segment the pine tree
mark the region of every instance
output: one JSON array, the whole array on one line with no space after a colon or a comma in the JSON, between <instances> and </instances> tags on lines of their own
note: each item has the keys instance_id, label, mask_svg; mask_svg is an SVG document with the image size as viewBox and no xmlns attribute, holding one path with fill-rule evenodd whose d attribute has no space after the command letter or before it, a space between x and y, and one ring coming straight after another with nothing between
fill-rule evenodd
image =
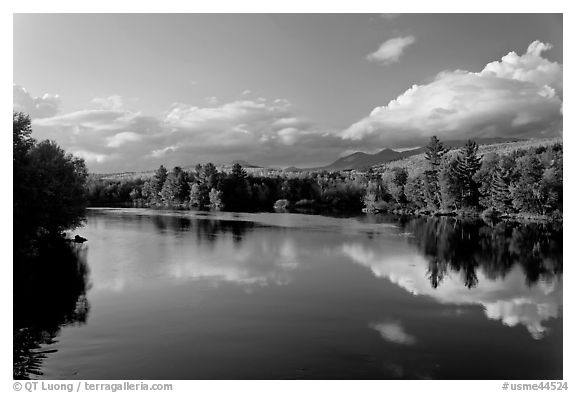
<instances>
[{"instance_id":1,"label":"pine tree","mask_svg":"<svg viewBox=\"0 0 576 393\"><path fill-rule=\"evenodd\" d=\"M247 177L247 173L239 163L235 163L232 168L232 175L237 179L244 179Z\"/></svg>"},{"instance_id":2,"label":"pine tree","mask_svg":"<svg viewBox=\"0 0 576 393\"><path fill-rule=\"evenodd\" d=\"M213 163L208 163L202 167L200 167L200 181L209 189L216 187L219 179L219 175L218 171L216 167Z\"/></svg>"},{"instance_id":3,"label":"pine tree","mask_svg":"<svg viewBox=\"0 0 576 393\"><path fill-rule=\"evenodd\" d=\"M439 169L444 157L448 151L436 136L431 137L429 144L426 147L425 157L429 164L429 169L425 172L424 177L426 189L426 198L429 206L434 209L439 209L441 202L441 198L439 182Z\"/></svg>"},{"instance_id":4,"label":"pine tree","mask_svg":"<svg viewBox=\"0 0 576 393\"><path fill-rule=\"evenodd\" d=\"M518 179L512 188L511 196L514 208L523 212L541 214L545 214L543 203L541 183L544 171L544 168L537 155L531 154L520 158L516 162L514 170Z\"/></svg>"},{"instance_id":5,"label":"pine tree","mask_svg":"<svg viewBox=\"0 0 576 393\"><path fill-rule=\"evenodd\" d=\"M478 206L479 192L479 186L474 177L480 168L482 157L477 154L478 150L478 146L476 142L468 140L465 146L460 151L457 157L457 164L455 170L455 174L461 186L461 194L463 203L467 206L474 207Z\"/></svg>"},{"instance_id":6,"label":"pine tree","mask_svg":"<svg viewBox=\"0 0 576 393\"><path fill-rule=\"evenodd\" d=\"M442 203L441 204L442 210L452 210L461 208L462 202L461 184L458 177L456 175L456 168L458 164L457 157L452 157L441 166L439 176L440 190Z\"/></svg>"},{"instance_id":7,"label":"pine tree","mask_svg":"<svg viewBox=\"0 0 576 393\"><path fill-rule=\"evenodd\" d=\"M511 204L511 199L509 185L509 181L508 174L501 165L498 165L492 176L490 185L490 189L491 207L498 211L506 213L510 210Z\"/></svg>"},{"instance_id":8,"label":"pine tree","mask_svg":"<svg viewBox=\"0 0 576 393\"><path fill-rule=\"evenodd\" d=\"M433 169L437 170L440 165L445 154L449 151L436 136L432 136L429 143L426 147L425 157L428 161Z\"/></svg>"}]
</instances>

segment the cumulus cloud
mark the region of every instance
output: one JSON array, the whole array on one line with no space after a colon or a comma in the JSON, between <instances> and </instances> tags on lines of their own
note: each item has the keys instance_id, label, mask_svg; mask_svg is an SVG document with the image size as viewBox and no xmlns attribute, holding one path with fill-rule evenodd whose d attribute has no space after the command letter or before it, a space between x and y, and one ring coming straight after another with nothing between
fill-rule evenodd
<instances>
[{"instance_id":1,"label":"cumulus cloud","mask_svg":"<svg viewBox=\"0 0 576 393\"><path fill-rule=\"evenodd\" d=\"M374 52L368 55L367 58L368 60L380 63L384 65L388 65L399 61L404 52L407 47L415 42L415 36L407 36L405 37L398 37L390 39L381 44L379 48Z\"/></svg>"},{"instance_id":2,"label":"cumulus cloud","mask_svg":"<svg viewBox=\"0 0 576 393\"><path fill-rule=\"evenodd\" d=\"M552 88L554 92L550 92L553 96L555 92L560 98L563 92L563 72L562 65L542 57L542 53L551 49L553 45L539 41L535 41L529 45L525 54L520 56L514 52L510 52L499 61L495 61L486 65L479 75L488 76L492 75L501 78L518 80L532 83L542 88L547 87Z\"/></svg>"},{"instance_id":3,"label":"cumulus cloud","mask_svg":"<svg viewBox=\"0 0 576 393\"><path fill-rule=\"evenodd\" d=\"M101 154L89 151L83 150L72 149L70 152L73 154L82 158L88 163L101 163L105 162L108 158L108 155L104 154Z\"/></svg>"},{"instance_id":4,"label":"cumulus cloud","mask_svg":"<svg viewBox=\"0 0 576 393\"><path fill-rule=\"evenodd\" d=\"M33 97L24 87L17 85L13 85L13 109L27 114L32 118L43 118L53 116L59 111L60 99L58 95L50 94L46 93L40 97Z\"/></svg>"},{"instance_id":5,"label":"cumulus cloud","mask_svg":"<svg viewBox=\"0 0 576 393\"><path fill-rule=\"evenodd\" d=\"M290 165L300 163L329 161L338 154L344 141L339 137L320 130L311 122L294 114L290 101L280 98L269 100L262 97L252 100L246 99L208 106L197 106L180 103L173 104L160 118L148 116L122 109L122 97L111 96L105 99L95 99L90 104L97 104L101 109L90 109L34 120L33 124L36 136L40 139L47 138L57 140L66 150L75 151L86 159L91 170L104 172L148 169L163 164L170 166L191 164L210 161L218 163L228 162L239 158L261 164Z\"/></svg>"},{"instance_id":6,"label":"cumulus cloud","mask_svg":"<svg viewBox=\"0 0 576 393\"><path fill-rule=\"evenodd\" d=\"M33 119L32 125L36 139L51 139L56 141L65 149L84 158L91 170L118 171L137 168L129 165L145 165L142 161L143 154L137 150L149 144L154 144L156 139L165 132L162 128L162 122L152 117L145 116L138 112L134 112L115 110L93 109L91 110L82 110L46 118ZM146 165L140 169L147 169Z\"/></svg>"},{"instance_id":7,"label":"cumulus cloud","mask_svg":"<svg viewBox=\"0 0 576 393\"><path fill-rule=\"evenodd\" d=\"M126 131L128 132L122 132L113 135L106 138L108 142L106 146L116 148L130 142L140 141L143 137L142 135L132 132Z\"/></svg>"},{"instance_id":8,"label":"cumulus cloud","mask_svg":"<svg viewBox=\"0 0 576 393\"><path fill-rule=\"evenodd\" d=\"M178 148L179 147L175 146L171 145L173 146L169 146L159 149L153 150L150 155L153 157L157 158L165 156L168 152L173 152L177 150Z\"/></svg>"},{"instance_id":9,"label":"cumulus cloud","mask_svg":"<svg viewBox=\"0 0 576 393\"><path fill-rule=\"evenodd\" d=\"M525 54L518 55L512 51L499 61L489 63L480 73L459 70L442 72L429 84L415 85L384 106L374 108L368 116L355 123L341 133L343 139L358 140L393 147L405 147L424 142L433 134L441 138L458 139L477 137L509 136L522 137L547 137L560 135L562 130L562 65L543 58L541 53L550 49L550 45L538 41L531 43Z\"/></svg>"}]
</instances>

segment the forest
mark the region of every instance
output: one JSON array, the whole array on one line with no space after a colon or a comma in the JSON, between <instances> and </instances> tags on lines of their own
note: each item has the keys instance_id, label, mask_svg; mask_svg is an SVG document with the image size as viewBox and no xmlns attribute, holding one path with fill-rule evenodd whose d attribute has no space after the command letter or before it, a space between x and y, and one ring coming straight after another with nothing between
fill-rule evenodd
<instances>
[{"instance_id":1,"label":"forest","mask_svg":"<svg viewBox=\"0 0 576 393\"><path fill-rule=\"evenodd\" d=\"M372 167L365 170L330 171L273 172L268 176L247 174L240 164L236 164L229 170L220 170L213 164L198 165L191 170L175 167L169 171L161 165L150 178L108 179L91 176L87 183L87 195L90 206L123 206L236 211L271 211L276 210L333 213L386 213L432 215L480 215L493 218L501 217L562 219L562 168L563 146L559 143L514 150L503 153L491 152L480 156L477 143L470 139L462 148L450 152L437 137L432 137L426 147L425 164L417 168L407 168L391 164L378 168Z\"/></svg>"}]
</instances>

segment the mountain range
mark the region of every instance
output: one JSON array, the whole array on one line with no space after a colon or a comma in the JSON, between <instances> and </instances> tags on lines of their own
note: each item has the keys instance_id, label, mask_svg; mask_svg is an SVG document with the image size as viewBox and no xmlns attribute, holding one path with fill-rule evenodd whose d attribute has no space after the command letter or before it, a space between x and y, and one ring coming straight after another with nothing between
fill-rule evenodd
<instances>
[{"instance_id":1,"label":"mountain range","mask_svg":"<svg viewBox=\"0 0 576 393\"><path fill-rule=\"evenodd\" d=\"M419 147L411 150L397 151L392 149L386 148L376 153L372 154L361 152L356 152L340 158L328 165L323 167L301 169L293 167L287 168L286 171L313 170L349 170L366 168L424 153L427 147ZM474 140L480 145L487 145L499 143L514 142L518 142L523 139L496 137L494 138L478 138ZM442 141L443 145L452 149L460 148L466 144L466 140L449 140L447 141Z\"/></svg>"}]
</instances>

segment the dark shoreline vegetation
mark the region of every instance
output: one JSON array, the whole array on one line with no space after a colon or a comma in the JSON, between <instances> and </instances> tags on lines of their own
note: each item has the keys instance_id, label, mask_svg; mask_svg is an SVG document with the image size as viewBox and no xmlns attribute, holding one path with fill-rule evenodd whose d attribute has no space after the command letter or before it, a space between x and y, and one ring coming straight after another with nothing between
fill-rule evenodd
<instances>
[{"instance_id":1,"label":"dark shoreline vegetation","mask_svg":"<svg viewBox=\"0 0 576 393\"><path fill-rule=\"evenodd\" d=\"M92 175L87 182L88 205L95 207L141 207L206 210L243 211L290 211L329 214L390 213L402 215L417 215L479 217L488 219L562 221L562 173L563 151L562 143L506 151L501 153L492 152L482 155L478 154L478 145L471 140L458 150L449 151L435 136L426 147L425 160L413 167L395 166L393 161L382 167L372 167L365 170L288 172L272 170L260 175L250 174L239 164L219 170L213 163L199 165L189 171L176 167L169 171L161 165L150 178L141 177L114 179Z\"/></svg>"},{"instance_id":2,"label":"dark shoreline vegetation","mask_svg":"<svg viewBox=\"0 0 576 393\"><path fill-rule=\"evenodd\" d=\"M13 113L13 264L13 375L14 379L27 379L34 375L41 375L40 367L42 360L52 350L43 350L41 346L53 343L61 327L68 324L85 322L89 307L85 294L88 288L88 270L84 255L86 250L64 237L64 232L78 227L83 224L87 202L85 187L88 173L83 160L66 153L53 141L36 142L32 137L31 119L23 113Z\"/></svg>"}]
</instances>

